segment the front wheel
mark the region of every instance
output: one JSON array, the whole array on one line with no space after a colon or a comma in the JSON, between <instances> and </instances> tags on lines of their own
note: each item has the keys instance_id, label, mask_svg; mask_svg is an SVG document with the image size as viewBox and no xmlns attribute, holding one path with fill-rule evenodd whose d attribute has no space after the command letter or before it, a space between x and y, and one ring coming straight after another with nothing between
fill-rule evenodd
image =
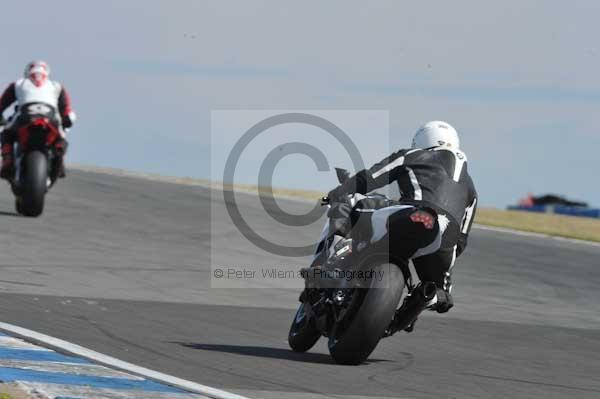
<instances>
[{"instance_id":1,"label":"front wheel","mask_svg":"<svg viewBox=\"0 0 600 399\"><path fill-rule=\"evenodd\" d=\"M357 365L365 361L375 348L380 340L393 317L405 284L404 276L400 268L394 264L386 263L373 267L373 271L384 277L379 280L372 277L369 288L358 288L354 290L352 301L345 317L337 322L330 333L328 344L330 354L335 361L340 364Z\"/></svg>"},{"instance_id":2,"label":"front wheel","mask_svg":"<svg viewBox=\"0 0 600 399\"><path fill-rule=\"evenodd\" d=\"M48 162L46 155L39 151L33 151L25 155L21 165L22 169L20 179L21 184L20 209L23 215L32 217L36 217L42 214L44 206L45 195L47 190Z\"/></svg>"},{"instance_id":3,"label":"front wheel","mask_svg":"<svg viewBox=\"0 0 600 399\"><path fill-rule=\"evenodd\" d=\"M316 328L314 324L314 320L307 315L305 311L305 305L303 302L297 311L289 331L288 340L289 345L294 352L305 352L312 348L321 336L320 332Z\"/></svg>"}]
</instances>

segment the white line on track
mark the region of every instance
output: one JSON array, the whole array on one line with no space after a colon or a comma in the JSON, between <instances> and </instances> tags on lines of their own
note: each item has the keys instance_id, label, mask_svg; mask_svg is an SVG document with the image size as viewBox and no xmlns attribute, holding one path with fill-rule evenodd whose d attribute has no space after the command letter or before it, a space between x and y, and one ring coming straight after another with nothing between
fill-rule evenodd
<instances>
[{"instance_id":1,"label":"white line on track","mask_svg":"<svg viewBox=\"0 0 600 399\"><path fill-rule=\"evenodd\" d=\"M476 224L474 224L473 227L480 230L490 231L504 233L521 236L549 239L566 242L597 247L600 247L600 243L596 242L562 237L549 235L547 234L531 232L517 230L505 228L488 226Z\"/></svg>"},{"instance_id":2,"label":"white line on track","mask_svg":"<svg viewBox=\"0 0 600 399\"><path fill-rule=\"evenodd\" d=\"M156 381L196 393L204 395L217 399L248 399L248 398L204 385L138 366L100 353L72 343L21 327L6 323L0 321L0 331L14 335L25 340L38 344L44 345L53 349L84 358L100 364L138 375Z\"/></svg>"}]
</instances>

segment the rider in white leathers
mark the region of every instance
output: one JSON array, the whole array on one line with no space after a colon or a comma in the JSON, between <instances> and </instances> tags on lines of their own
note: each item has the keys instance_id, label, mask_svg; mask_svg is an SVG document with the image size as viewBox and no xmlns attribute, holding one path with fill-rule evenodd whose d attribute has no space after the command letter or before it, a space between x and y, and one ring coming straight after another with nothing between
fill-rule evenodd
<instances>
[{"instance_id":1,"label":"rider in white leathers","mask_svg":"<svg viewBox=\"0 0 600 399\"><path fill-rule=\"evenodd\" d=\"M0 170L0 178L11 179L14 175L15 168L14 159L14 143L16 139L16 133L20 125L19 110L28 104L41 103L48 105L57 112L54 123L61 133L61 137L55 144L60 159L59 168L59 177L64 177L64 168L62 159L66 151L67 145L63 128L70 128L74 123L76 116L72 109L69 95L61 84L49 79L50 68L44 61L33 61L26 65L23 78L11 83L0 98L0 121L4 124L3 114L13 103L17 102L17 110L2 133L1 144L2 166Z\"/></svg>"}]
</instances>

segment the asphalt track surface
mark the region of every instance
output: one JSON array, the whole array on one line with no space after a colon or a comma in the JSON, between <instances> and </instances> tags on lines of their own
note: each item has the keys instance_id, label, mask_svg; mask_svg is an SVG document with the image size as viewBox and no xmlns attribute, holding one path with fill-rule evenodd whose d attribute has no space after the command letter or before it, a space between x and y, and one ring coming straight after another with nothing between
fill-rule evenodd
<instances>
[{"instance_id":1,"label":"asphalt track surface","mask_svg":"<svg viewBox=\"0 0 600 399\"><path fill-rule=\"evenodd\" d=\"M74 171L48 195L46 212L39 220L15 216L9 187L0 187L0 320L68 340L126 361L208 385L258 398L382 397L391 398L600 398L600 247L551 239L474 229L466 254L457 262L455 277L455 309L446 315L428 314L421 317L413 334L402 333L382 341L367 364L358 367L333 365L323 340L309 354L293 354L287 347L286 336L300 290L277 288L279 283L248 282L248 288L211 288L211 264L236 266L247 264L302 266L306 260L272 256L249 243L229 220L219 193L210 189L94 173ZM239 207L254 229L285 244L308 243L318 235L321 226L316 224L293 230L267 216L255 196L237 195ZM281 200L282 207L300 214L308 209L305 203Z\"/></svg>"}]
</instances>

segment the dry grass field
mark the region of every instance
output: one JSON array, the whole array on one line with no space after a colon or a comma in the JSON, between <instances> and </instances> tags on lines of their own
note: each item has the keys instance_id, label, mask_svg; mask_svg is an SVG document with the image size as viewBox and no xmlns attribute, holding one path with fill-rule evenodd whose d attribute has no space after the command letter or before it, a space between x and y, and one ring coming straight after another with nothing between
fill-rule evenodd
<instances>
[{"instance_id":1,"label":"dry grass field","mask_svg":"<svg viewBox=\"0 0 600 399\"><path fill-rule=\"evenodd\" d=\"M546 234L556 236L600 242L600 219L595 219L579 217L517 211L510 211L487 208L478 209L475 221L478 224Z\"/></svg>"}]
</instances>

